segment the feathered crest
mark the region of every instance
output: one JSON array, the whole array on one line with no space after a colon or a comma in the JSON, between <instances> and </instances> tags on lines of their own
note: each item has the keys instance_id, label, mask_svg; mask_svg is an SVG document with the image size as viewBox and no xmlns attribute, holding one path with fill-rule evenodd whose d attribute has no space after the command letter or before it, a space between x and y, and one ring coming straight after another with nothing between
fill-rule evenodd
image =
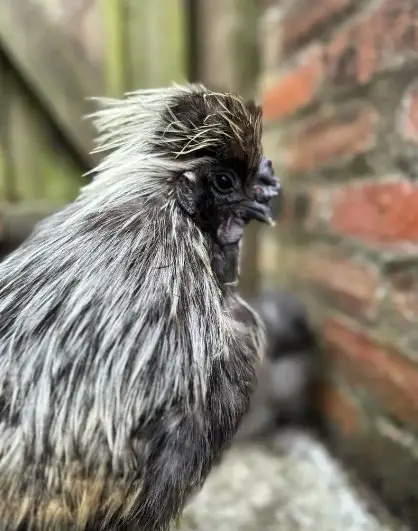
<instances>
[{"instance_id":1,"label":"feathered crest","mask_svg":"<svg viewBox=\"0 0 418 531\"><path fill-rule=\"evenodd\" d=\"M261 152L261 109L252 102L245 102L237 95L230 93L213 92L200 84L193 84L175 85L165 88L139 90L127 93L123 99L95 98L101 108L90 116L98 133L94 152L110 152L92 172L103 174L109 171L128 172L141 170L151 162L150 169L154 175L160 168L167 178L167 170L180 171L192 170L204 157L211 156L216 158L232 156L241 160L245 159L250 166L255 163Z\"/></svg>"}]
</instances>

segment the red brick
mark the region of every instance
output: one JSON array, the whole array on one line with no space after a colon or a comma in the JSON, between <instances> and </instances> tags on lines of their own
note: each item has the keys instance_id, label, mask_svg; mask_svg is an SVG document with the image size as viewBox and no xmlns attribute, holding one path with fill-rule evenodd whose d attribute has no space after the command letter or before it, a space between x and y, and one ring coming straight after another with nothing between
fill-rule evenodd
<instances>
[{"instance_id":1,"label":"red brick","mask_svg":"<svg viewBox=\"0 0 418 531\"><path fill-rule=\"evenodd\" d=\"M356 434L359 430L361 420L361 414L358 406L352 398L348 396L348 394L330 383L327 383L322 387L319 399L319 405L321 410L328 419L337 424L343 433L348 436Z\"/></svg>"},{"instance_id":2,"label":"red brick","mask_svg":"<svg viewBox=\"0 0 418 531\"><path fill-rule=\"evenodd\" d=\"M405 95L399 115L398 127L403 138L418 144L418 82L414 82L408 89Z\"/></svg>"},{"instance_id":3,"label":"red brick","mask_svg":"<svg viewBox=\"0 0 418 531\"><path fill-rule=\"evenodd\" d=\"M290 170L297 172L308 171L338 162L343 158L357 155L367 152L374 143L375 117L373 111L368 107L361 107L342 110L338 112L321 116L309 122L291 135L287 146L288 150L288 163Z\"/></svg>"},{"instance_id":4,"label":"red brick","mask_svg":"<svg viewBox=\"0 0 418 531\"><path fill-rule=\"evenodd\" d=\"M326 53L326 62L329 82L339 85L366 83L370 81L375 74L397 66L405 59L418 53L418 12L415 0L387 0L379 3L377 7L371 11L367 11L362 17L356 17L353 22L340 31L328 47Z\"/></svg>"},{"instance_id":5,"label":"red brick","mask_svg":"<svg viewBox=\"0 0 418 531\"><path fill-rule=\"evenodd\" d=\"M324 28L325 25L333 20L335 16L340 15L356 4L356 0L297 0L292 3L290 8L283 18L283 48L285 53L290 53L300 44L308 38L315 32Z\"/></svg>"},{"instance_id":6,"label":"red brick","mask_svg":"<svg viewBox=\"0 0 418 531\"><path fill-rule=\"evenodd\" d=\"M317 50L309 59L313 64L297 65L294 70L287 72L267 96L267 102L273 109L277 106L279 117L316 100L321 91L327 89L366 84L377 74L400 67L407 61L416 60L418 55L418 10L415 4L416 0L386 0L379 3L373 8L352 18L330 41L322 45L316 44L312 50ZM303 0L291 7L283 22L283 50L285 54L301 38L315 27L329 21L329 17L340 14L354 5L354 0ZM298 18L298 12L306 14ZM286 98L290 98L289 105L286 104Z\"/></svg>"},{"instance_id":7,"label":"red brick","mask_svg":"<svg viewBox=\"0 0 418 531\"><path fill-rule=\"evenodd\" d=\"M418 185L402 179L386 182L366 182L340 188L335 191L332 201L332 213L330 221L331 228L338 232L374 243L381 244L391 244L405 242L418 242Z\"/></svg>"},{"instance_id":8,"label":"red brick","mask_svg":"<svg viewBox=\"0 0 418 531\"><path fill-rule=\"evenodd\" d=\"M280 216L280 225L286 224L295 228L296 225L304 230L316 230L322 226L327 229L328 221L329 200L332 194L332 189L326 186L312 185L304 185L303 188L294 186L286 189L286 194L283 198L284 208ZM300 212L300 204L303 200L304 203L303 216Z\"/></svg>"},{"instance_id":9,"label":"red brick","mask_svg":"<svg viewBox=\"0 0 418 531\"><path fill-rule=\"evenodd\" d=\"M418 422L418 367L401 357L395 350L387 348L374 342L363 333L349 328L335 319L329 319L325 324L324 330L326 351L335 368L343 372L346 378L350 379L353 385L363 385L387 411L402 421L414 423Z\"/></svg>"},{"instance_id":10,"label":"red brick","mask_svg":"<svg viewBox=\"0 0 418 531\"><path fill-rule=\"evenodd\" d=\"M279 119L293 113L302 107L310 103L314 98L318 87L322 79L323 72L322 49L318 46L314 46L298 58L295 66L280 76L276 82L265 94L263 100L263 113L266 121L270 121Z\"/></svg>"},{"instance_id":11,"label":"red brick","mask_svg":"<svg viewBox=\"0 0 418 531\"><path fill-rule=\"evenodd\" d=\"M345 258L329 247L324 245L317 245L298 252L294 251L289 269L293 278L304 281L315 287L318 291L331 298L333 304L347 313L356 315L360 312L365 312L373 308L377 298L377 291L379 287L379 276L378 271L370 266Z\"/></svg>"}]
</instances>

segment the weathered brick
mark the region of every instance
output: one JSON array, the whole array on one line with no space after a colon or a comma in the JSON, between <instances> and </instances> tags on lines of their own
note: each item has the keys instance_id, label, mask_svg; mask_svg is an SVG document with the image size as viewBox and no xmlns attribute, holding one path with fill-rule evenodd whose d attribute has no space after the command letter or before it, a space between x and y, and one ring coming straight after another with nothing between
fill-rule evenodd
<instances>
[{"instance_id":1,"label":"weathered brick","mask_svg":"<svg viewBox=\"0 0 418 531\"><path fill-rule=\"evenodd\" d=\"M418 248L418 182L416 178L414 146L418 146L418 75L414 74L418 61L418 1L414 0L287 0L273 5L280 11L275 34L268 37L268 67L263 70L261 91L265 94L265 114L267 122L289 117L277 127L266 127L271 152L279 172L283 173L284 209L280 214L279 245L276 268L278 281L304 300L313 323L323 336L330 378L319 403L351 453L358 453L353 459L378 491L385 493L385 499L398 502L405 514L405 499L414 517L413 529L418 528L416 488L408 473L418 461L416 452L403 461L406 450L396 442L396 453L383 451L385 436L380 433L371 441L375 423L380 418L390 419L406 436L415 433L418 425L418 302L418 266L414 257ZM387 147L398 170L391 176L388 161ZM369 254L384 259L378 267L368 258ZM273 269L274 258L268 263Z\"/></svg>"},{"instance_id":2,"label":"weathered brick","mask_svg":"<svg viewBox=\"0 0 418 531\"><path fill-rule=\"evenodd\" d=\"M393 422L391 431L399 432L391 434L388 429L381 430L381 426L376 426L371 422L369 430L364 430L360 437L347 437L343 432L341 437L334 437L333 447L335 454L345 462L351 470L355 471L358 478L375 493L392 515L402 519L404 526L395 521L386 514L381 514L381 507L376 507L388 529L403 529L414 530L418 529L418 492L416 486L416 479L418 475L418 461L416 457L416 449L407 448L401 440L401 431ZM380 417L379 425L384 418ZM387 419L385 425L390 425Z\"/></svg>"},{"instance_id":3,"label":"weathered brick","mask_svg":"<svg viewBox=\"0 0 418 531\"><path fill-rule=\"evenodd\" d=\"M376 74L401 67L404 63L418 58L418 10L415 5L415 0L386 0L378 3L376 7L354 17L326 43L317 43L296 59L296 66L280 76L275 85L267 90L265 96L268 111L265 115L270 119L279 118L316 100L320 92L328 89L353 86L370 82ZM303 0L291 7L283 22L282 52L288 51L297 41L316 27L328 21L328 17L342 13L354 5L355 0ZM415 134L413 125L411 130L407 130L407 134ZM298 18L299 11L306 14Z\"/></svg>"},{"instance_id":4,"label":"weathered brick","mask_svg":"<svg viewBox=\"0 0 418 531\"><path fill-rule=\"evenodd\" d=\"M379 285L379 275L378 270L370 265L347 259L329 246L321 245L315 245L297 252L293 251L292 260L289 269L293 278L306 283L315 288L317 292L328 298L330 303L349 314L356 315L373 310L376 304Z\"/></svg>"},{"instance_id":5,"label":"weathered brick","mask_svg":"<svg viewBox=\"0 0 418 531\"><path fill-rule=\"evenodd\" d=\"M306 230L330 230L338 234L355 238L373 244L381 244L406 250L412 245L418 244L418 185L400 176L395 176L387 179L361 181L345 184L334 184L314 185L306 186L302 189L294 187L286 193L286 215L282 221L301 227ZM302 196L305 207L302 215L297 213L296 203L302 201Z\"/></svg>"},{"instance_id":6,"label":"weathered brick","mask_svg":"<svg viewBox=\"0 0 418 531\"><path fill-rule=\"evenodd\" d=\"M415 0L387 0L377 4L375 8L356 18L335 36L326 49L326 64L328 81L335 85L363 84L369 82L375 74L402 65L404 61L412 56L416 58L418 50L418 12Z\"/></svg>"},{"instance_id":7,"label":"weathered brick","mask_svg":"<svg viewBox=\"0 0 418 531\"><path fill-rule=\"evenodd\" d=\"M285 224L294 229L313 230L322 229L326 231L328 227L330 198L332 197L333 188L327 186L307 185L302 186L293 186L286 189L286 194L283 198L284 208L280 218L280 224Z\"/></svg>"},{"instance_id":8,"label":"weathered brick","mask_svg":"<svg viewBox=\"0 0 418 531\"><path fill-rule=\"evenodd\" d=\"M337 424L340 430L347 436L351 436L359 431L361 420L361 412L359 407L353 399L348 394L329 382L322 387L319 399L319 407L327 419Z\"/></svg>"},{"instance_id":9,"label":"weathered brick","mask_svg":"<svg viewBox=\"0 0 418 531\"><path fill-rule=\"evenodd\" d=\"M280 75L273 85L265 92L263 100L263 113L266 121L277 120L295 112L295 111L308 104L313 100L322 79L323 72L322 49L321 47L314 45L297 58L295 65Z\"/></svg>"},{"instance_id":10,"label":"weathered brick","mask_svg":"<svg viewBox=\"0 0 418 531\"><path fill-rule=\"evenodd\" d=\"M335 190L332 202L332 212L330 222L330 227L337 232L378 244L399 244L403 242L418 242L418 185L401 178L396 178L387 182L372 181L343 186Z\"/></svg>"},{"instance_id":11,"label":"weathered brick","mask_svg":"<svg viewBox=\"0 0 418 531\"><path fill-rule=\"evenodd\" d=\"M286 53L290 53L294 51L297 46L306 41L313 33L321 30L337 16L342 14L352 7L356 4L356 0L297 0L292 3L291 7L286 14L283 20L283 48Z\"/></svg>"},{"instance_id":12,"label":"weathered brick","mask_svg":"<svg viewBox=\"0 0 418 531\"><path fill-rule=\"evenodd\" d=\"M365 153L373 146L376 117L372 108L363 106L343 109L317 117L300 126L290 137L287 145L288 153L288 164L290 171L299 172L314 170L333 163L341 162L342 159Z\"/></svg>"},{"instance_id":13,"label":"weathered brick","mask_svg":"<svg viewBox=\"0 0 418 531\"><path fill-rule=\"evenodd\" d=\"M416 81L409 86L404 96L398 115L398 129L400 134L404 139L418 144L418 81Z\"/></svg>"},{"instance_id":14,"label":"weathered brick","mask_svg":"<svg viewBox=\"0 0 418 531\"><path fill-rule=\"evenodd\" d=\"M418 320L418 266L412 269L408 267L388 274L386 279L388 294L392 306L401 319L407 322L413 323L416 329L415 325Z\"/></svg>"},{"instance_id":15,"label":"weathered brick","mask_svg":"<svg viewBox=\"0 0 418 531\"><path fill-rule=\"evenodd\" d=\"M363 385L387 411L402 421L414 423L418 422L418 367L409 362L394 350L374 342L362 332L351 329L335 319L330 319L325 323L324 332L326 350L331 361L337 369L343 372L346 378L350 379L353 385Z\"/></svg>"}]
</instances>

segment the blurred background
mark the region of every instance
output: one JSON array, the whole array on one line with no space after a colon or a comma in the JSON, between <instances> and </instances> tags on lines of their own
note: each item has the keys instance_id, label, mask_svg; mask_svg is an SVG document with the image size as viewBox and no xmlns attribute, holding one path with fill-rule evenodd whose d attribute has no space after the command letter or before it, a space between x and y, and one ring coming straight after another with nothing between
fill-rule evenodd
<instances>
[{"instance_id":1,"label":"blurred background","mask_svg":"<svg viewBox=\"0 0 418 531\"><path fill-rule=\"evenodd\" d=\"M94 109L88 97L101 95L120 96L127 90L195 80L221 90L235 90L264 104L264 147L282 181L284 191L277 228L251 227L245 241L241 289L247 298L277 288L303 304L321 352L320 383L303 398L317 408L326 424L329 448L398 515L418 530L418 289L418 148L418 1L409 0L0 0L0 252L3 257L27 237L36 222L75 197L86 178L81 175L98 161L91 153L93 136L90 123L82 117ZM279 313L288 311L280 298ZM290 349L281 345L285 357Z\"/></svg>"}]
</instances>

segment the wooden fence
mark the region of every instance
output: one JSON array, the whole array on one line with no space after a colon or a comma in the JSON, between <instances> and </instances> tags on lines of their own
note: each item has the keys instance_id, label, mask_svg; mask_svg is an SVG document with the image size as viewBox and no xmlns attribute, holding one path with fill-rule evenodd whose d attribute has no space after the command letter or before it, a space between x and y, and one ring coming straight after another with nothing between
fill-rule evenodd
<instances>
[{"instance_id":1,"label":"wooden fence","mask_svg":"<svg viewBox=\"0 0 418 531\"><path fill-rule=\"evenodd\" d=\"M35 221L74 197L85 180L82 174L98 161L90 153L93 146L93 131L90 122L83 117L93 109L89 96L106 95L117 96L136 88L165 85L174 81L199 80L216 87L239 90L247 95L252 94L257 76L256 29L258 0L72 0L0 0L0 246L9 241L19 243L32 228ZM245 261L245 272L254 269L254 248L256 242L252 234L252 249Z\"/></svg>"},{"instance_id":2,"label":"wooden fence","mask_svg":"<svg viewBox=\"0 0 418 531\"><path fill-rule=\"evenodd\" d=\"M178 81L186 79L184 11L181 0L140 1L136 0L73 0L0 0L0 214L2 239L21 239L33 225L33 221L73 198L84 181L82 174L98 161L90 154L93 144L93 132L90 122L83 117L93 109L89 97L100 95L120 95L127 90Z\"/></svg>"}]
</instances>

